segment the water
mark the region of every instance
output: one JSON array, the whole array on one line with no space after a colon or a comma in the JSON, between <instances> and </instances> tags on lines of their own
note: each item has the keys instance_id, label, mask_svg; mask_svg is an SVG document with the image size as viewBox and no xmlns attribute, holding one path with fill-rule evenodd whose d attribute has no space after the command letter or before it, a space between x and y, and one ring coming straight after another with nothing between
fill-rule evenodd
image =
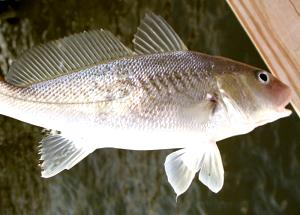
<instances>
[{"instance_id":1,"label":"water","mask_svg":"<svg viewBox=\"0 0 300 215\"><path fill-rule=\"evenodd\" d=\"M217 195L211 192L196 179L189 190L175 202L175 195L167 181L163 166L165 157L172 150L143 152L109 149L98 150L69 171L65 171L57 176L49 179L41 179L38 165L37 144L42 137L41 129L0 115L0 214L136 214L300 214L300 122L295 113L290 117L256 129L251 133L219 142L225 170L225 181L223 189ZM190 49L212 54L225 56L263 68L267 68L224 0L154 0L150 1L120 0L101 1L93 0L75 1L43 0L39 1L27 0L1 0L0 5L0 69L5 74L9 65L15 57L33 45L85 30L102 27L109 30L120 37L125 44L129 45L140 20L146 11L152 11L166 18Z\"/></svg>"}]
</instances>

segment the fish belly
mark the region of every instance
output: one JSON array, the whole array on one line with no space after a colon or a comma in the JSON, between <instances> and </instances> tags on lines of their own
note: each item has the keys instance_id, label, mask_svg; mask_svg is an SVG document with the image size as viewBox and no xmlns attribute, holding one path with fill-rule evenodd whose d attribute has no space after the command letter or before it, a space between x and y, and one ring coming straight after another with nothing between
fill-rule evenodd
<instances>
[{"instance_id":1,"label":"fish belly","mask_svg":"<svg viewBox=\"0 0 300 215\"><path fill-rule=\"evenodd\" d=\"M49 129L60 131L67 136L75 138L83 138L87 144L93 144L97 148L104 147L137 150L153 150L179 148L185 147L189 144L199 142L205 135L200 132L181 130L146 128L134 128L127 126L120 128L110 126L106 126L100 123L95 122L94 113L92 105L81 107L78 105L59 105L39 104L15 99L8 96L1 95L0 110L1 114L18 120ZM111 119L111 124L117 124L118 119ZM88 113L87 109L90 109L90 113ZM82 108L82 112L78 111Z\"/></svg>"},{"instance_id":2,"label":"fish belly","mask_svg":"<svg viewBox=\"0 0 300 215\"><path fill-rule=\"evenodd\" d=\"M152 150L167 149L187 147L187 144L201 143L201 139L206 138L207 133L200 130L196 131L195 130L183 129L162 128L151 126L149 122L141 123L135 127L129 122L135 119L123 116L115 117L111 116L107 117L104 113L103 120L99 114L95 115L96 110L99 105L95 104L76 105L74 104L52 104L32 102L24 100L16 99L10 96L0 94L0 113L5 116L12 117L18 120L48 129L61 131L64 134L72 138L83 138L87 144L91 144L100 149L104 147L137 150ZM157 124L165 124L168 122L161 122L165 119L158 119Z\"/></svg>"}]
</instances>

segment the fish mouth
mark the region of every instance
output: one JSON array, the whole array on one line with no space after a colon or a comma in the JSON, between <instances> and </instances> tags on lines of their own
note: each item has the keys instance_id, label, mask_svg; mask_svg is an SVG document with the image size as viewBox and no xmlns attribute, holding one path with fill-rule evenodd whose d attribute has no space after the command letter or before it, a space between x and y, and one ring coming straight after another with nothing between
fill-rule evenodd
<instances>
[{"instance_id":1,"label":"fish mouth","mask_svg":"<svg viewBox=\"0 0 300 215\"><path fill-rule=\"evenodd\" d=\"M282 117L286 117L291 115L292 113L292 111L291 110L284 107L280 108L276 111L282 115Z\"/></svg>"},{"instance_id":2,"label":"fish mouth","mask_svg":"<svg viewBox=\"0 0 300 215\"><path fill-rule=\"evenodd\" d=\"M292 98L292 94L290 88L286 86L284 90L283 89L280 95L279 93L279 97L281 101L276 111L277 112L282 116L280 117L286 117L290 115L291 115L292 111L291 110L286 108L286 106L290 103Z\"/></svg>"},{"instance_id":3,"label":"fish mouth","mask_svg":"<svg viewBox=\"0 0 300 215\"><path fill-rule=\"evenodd\" d=\"M290 102L290 98L286 100L282 105L278 107L276 112L277 112L281 115L283 116L281 117L286 117L292 114L292 110L286 108L286 107Z\"/></svg>"}]
</instances>

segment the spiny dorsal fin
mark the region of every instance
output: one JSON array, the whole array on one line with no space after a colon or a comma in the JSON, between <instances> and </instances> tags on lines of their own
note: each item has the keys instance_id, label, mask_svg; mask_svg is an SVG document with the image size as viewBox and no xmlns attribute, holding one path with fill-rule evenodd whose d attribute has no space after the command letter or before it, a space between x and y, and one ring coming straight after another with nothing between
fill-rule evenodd
<instances>
[{"instance_id":1,"label":"spiny dorsal fin","mask_svg":"<svg viewBox=\"0 0 300 215\"><path fill-rule=\"evenodd\" d=\"M101 29L102 30L95 30L76 34L38 46L27 51L17 60L13 63L9 71L6 76L6 81L16 86L23 87L55 78L64 75L75 72L102 62L104 61L117 59L121 57L133 55L133 52L122 44L112 33Z\"/></svg>"},{"instance_id":2,"label":"spiny dorsal fin","mask_svg":"<svg viewBox=\"0 0 300 215\"><path fill-rule=\"evenodd\" d=\"M188 50L186 46L172 28L163 18L152 13L148 13L145 17L138 28L138 30L133 39L134 47L135 52L139 54L147 54L167 52L173 51Z\"/></svg>"}]
</instances>

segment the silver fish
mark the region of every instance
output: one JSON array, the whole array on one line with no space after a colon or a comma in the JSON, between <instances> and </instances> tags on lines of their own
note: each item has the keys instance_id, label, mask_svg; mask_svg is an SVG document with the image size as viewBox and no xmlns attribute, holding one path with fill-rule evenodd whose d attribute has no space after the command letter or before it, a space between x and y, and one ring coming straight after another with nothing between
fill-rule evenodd
<instances>
[{"instance_id":1,"label":"silver fish","mask_svg":"<svg viewBox=\"0 0 300 215\"><path fill-rule=\"evenodd\" d=\"M66 169L70 169L97 148L109 147L136 150L179 149L166 157L165 168L168 180L178 196L187 190L197 172L199 172L199 180L215 193L223 187L224 175L223 165L216 142L229 137L249 132L256 127L290 115L291 111L284 108L291 100L291 93L288 87L266 71L225 58L206 55L198 52L189 51L175 32L160 16L150 13L142 21L134 38L134 52L126 47L108 31L98 30L77 34L36 47L27 51L16 60L0 83L0 113L31 124L49 129L53 131L40 142L42 177L51 177Z\"/></svg>"}]
</instances>

